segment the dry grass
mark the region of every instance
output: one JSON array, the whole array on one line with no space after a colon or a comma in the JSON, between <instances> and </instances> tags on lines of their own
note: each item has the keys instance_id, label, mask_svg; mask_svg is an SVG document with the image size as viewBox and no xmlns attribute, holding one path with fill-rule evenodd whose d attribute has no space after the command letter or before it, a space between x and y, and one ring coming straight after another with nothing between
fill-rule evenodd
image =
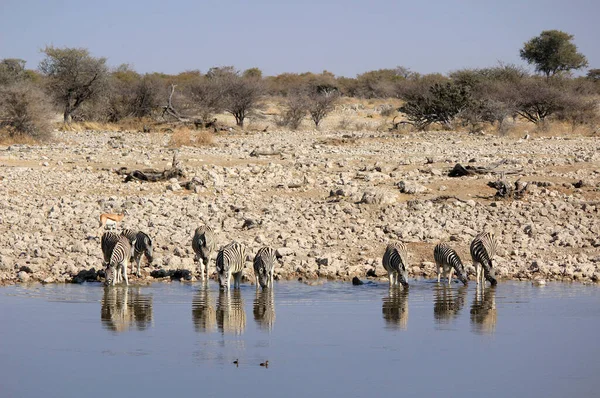
<instances>
[{"instance_id":1,"label":"dry grass","mask_svg":"<svg viewBox=\"0 0 600 398\"><path fill-rule=\"evenodd\" d=\"M19 134L11 134L11 132L6 129L0 129L0 145L8 145L19 144L34 145L40 142L31 137L27 135Z\"/></svg>"},{"instance_id":2,"label":"dry grass","mask_svg":"<svg viewBox=\"0 0 600 398\"><path fill-rule=\"evenodd\" d=\"M85 122L75 122L68 124L61 122L57 123L56 128L62 131L76 132L91 131L89 130L98 131L138 131L140 132L144 130L144 127L149 127L151 130L162 124L156 122L151 119L143 118L140 119L136 118L127 118L117 123Z\"/></svg>"},{"instance_id":3,"label":"dry grass","mask_svg":"<svg viewBox=\"0 0 600 398\"><path fill-rule=\"evenodd\" d=\"M213 134L209 131L205 130L198 131L192 130L186 127L178 127L174 128L169 141L169 147L179 147L186 146L193 147L210 146L214 145L214 138Z\"/></svg>"}]
</instances>

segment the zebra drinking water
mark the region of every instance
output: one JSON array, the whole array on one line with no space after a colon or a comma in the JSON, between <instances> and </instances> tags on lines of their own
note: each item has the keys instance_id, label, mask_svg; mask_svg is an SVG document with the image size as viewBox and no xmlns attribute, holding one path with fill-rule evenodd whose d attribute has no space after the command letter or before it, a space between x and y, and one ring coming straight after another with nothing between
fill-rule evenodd
<instances>
[{"instance_id":1,"label":"zebra drinking water","mask_svg":"<svg viewBox=\"0 0 600 398\"><path fill-rule=\"evenodd\" d=\"M407 259L408 255L406 245L401 242L393 242L387 245L382 261L383 266L388 273L390 287L397 286L399 281L403 286L404 288L408 288Z\"/></svg>"},{"instance_id":2,"label":"zebra drinking water","mask_svg":"<svg viewBox=\"0 0 600 398\"><path fill-rule=\"evenodd\" d=\"M142 254L144 254L149 263L152 263L153 259L153 243L151 238L145 233L141 231L137 231L129 229L122 230L121 235L127 237L132 247L132 251L130 261L135 261L137 265L137 271L136 276L141 276L140 266ZM133 262L132 264L132 270L133 268Z\"/></svg>"},{"instance_id":3,"label":"zebra drinking water","mask_svg":"<svg viewBox=\"0 0 600 398\"><path fill-rule=\"evenodd\" d=\"M261 247L258 251L253 261L253 265L256 281L257 289L259 285L263 288L273 288L273 277L276 260L276 254L274 249L269 247Z\"/></svg>"},{"instance_id":4,"label":"zebra drinking water","mask_svg":"<svg viewBox=\"0 0 600 398\"><path fill-rule=\"evenodd\" d=\"M456 252L451 247L444 243L440 243L434 247L434 254L437 270L437 279L439 284L441 275L440 268L443 268L443 273L448 280L448 284L451 283L453 271L456 271L458 279L465 285L467 285L468 281L464 267L460 258Z\"/></svg>"},{"instance_id":5,"label":"zebra drinking water","mask_svg":"<svg viewBox=\"0 0 600 398\"><path fill-rule=\"evenodd\" d=\"M477 284L484 284L487 279L491 284L493 286L497 284L493 267L492 260L495 254L497 246L497 242L493 233L485 231L478 234L471 243L470 250L471 255L476 271Z\"/></svg>"},{"instance_id":6,"label":"zebra drinking water","mask_svg":"<svg viewBox=\"0 0 600 398\"><path fill-rule=\"evenodd\" d=\"M201 275L201 279L205 281L205 271L207 280L209 277L209 272L208 267L210 258L216 247L216 238L213 230L209 225L204 225L196 228L192 241L192 247L195 253L194 261L199 262L199 271Z\"/></svg>"},{"instance_id":7,"label":"zebra drinking water","mask_svg":"<svg viewBox=\"0 0 600 398\"><path fill-rule=\"evenodd\" d=\"M239 288L242 275L242 271L244 267L246 258L246 251L245 246L237 242L232 242L221 249L218 253L216 263L216 267L219 279L219 283L221 288L229 289L232 274L234 278L234 288Z\"/></svg>"},{"instance_id":8,"label":"zebra drinking water","mask_svg":"<svg viewBox=\"0 0 600 398\"><path fill-rule=\"evenodd\" d=\"M101 248L103 255L103 267L106 268L109 264L112 253L115 246L119 240L120 236L118 234L111 232L104 232L101 238Z\"/></svg>"},{"instance_id":9,"label":"zebra drinking water","mask_svg":"<svg viewBox=\"0 0 600 398\"><path fill-rule=\"evenodd\" d=\"M122 276L124 278L126 285L128 285L127 268L131 253L132 248L129 239L124 236L119 236L119 239L114 248L110 257L110 261L106 270L106 279L105 284L114 286L116 282L120 282Z\"/></svg>"}]
</instances>

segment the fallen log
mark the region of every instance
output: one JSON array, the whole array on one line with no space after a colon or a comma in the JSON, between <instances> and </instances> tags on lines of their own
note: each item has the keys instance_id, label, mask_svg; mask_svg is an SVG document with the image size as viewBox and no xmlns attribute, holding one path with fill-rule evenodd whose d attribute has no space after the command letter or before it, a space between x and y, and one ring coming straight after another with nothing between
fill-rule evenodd
<instances>
[{"instance_id":1,"label":"fallen log","mask_svg":"<svg viewBox=\"0 0 600 398\"><path fill-rule=\"evenodd\" d=\"M254 149L250 154L251 157L268 156L276 156L281 155L281 151L271 150L272 151L264 150Z\"/></svg>"},{"instance_id":2,"label":"fallen log","mask_svg":"<svg viewBox=\"0 0 600 398\"><path fill-rule=\"evenodd\" d=\"M500 165L505 163L500 161L500 163L488 168L479 166L475 167L470 165L464 166L458 163L449 171L448 176L451 177L457 177L478 175L491 174L500 174L498 173L507 174L517 174L521 171L517 170L509 171L498 171L494 170Z\"/></svg>"},{"instance_id":3,"label":"fallen log","mask_svg":"<svg viewBox=\"0 0 600 398\"><path fill-rule=\"evenodd\" d=\"M126 175L124 182L137 181L157 182L169 180L173 178L177 178L186 177L182 166L178 158L178 152L175 150L173 157L172 167L161 171L153 169L136 170L130 171L126 168L121 168L115 172L121 175Z\"/></svg>"},{"instance_id":4,"label":"fallen log","mask_svg":"<svg viewBox=\"0 0 600 398\"><path fill-rule=\"evenodd\" d=\"M486 184L490 187L496 189L495 197L502 199L521 199L525 194L529 184L525 182L521 182L520 179L514 182L514 186L505 180L504 175L496 181L491 181Z\"/></svg>"}]
</instances>

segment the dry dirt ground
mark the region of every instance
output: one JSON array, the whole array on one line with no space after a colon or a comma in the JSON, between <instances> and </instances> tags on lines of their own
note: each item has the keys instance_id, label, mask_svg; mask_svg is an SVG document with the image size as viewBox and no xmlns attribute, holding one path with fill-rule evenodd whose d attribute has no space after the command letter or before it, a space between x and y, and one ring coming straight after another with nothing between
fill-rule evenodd
<instances>
[{"instance_id":1,"label":"dry dirt ground","mask_svg":"<svg viewBox=\"0 0 600 398\"><path fill-rule=\"evenodd\" d=\"M321 130L285 131L269 128L268 132L225 133L215 137L215 145L208 147L182 147L178 149L188 180L194 178L201 184L189 191L176 182L125 182L115 169L169 168L174 149L168 147L168 133L109 132L56 132L55 142L44 146L16 145L0 147L0 281L5 284L38 281L47 283L98 278L102 260L97 219L102 212L128 212L121 226L146 231L154 240L154 262L150 265L143 261L142 278L130 277L132 283L149 283L151 270L196 269L190 242L195 228L204 222L214 226L221 246L233 240L244 243L252 253L265 244L277 249L282 259L275 272L277 279L351 279L354 275L364 279L371 269L379 277L386 276L380 261L387 242L400 239L408 244L410 277L434 277L433 248L438 242L447 241L457 250L468 269L471 263L468 247L475 234L484 229L494 230L501 246L494 262L498 278L597 281L600 276L600 225L598 217L600 202L600 141L594 137L570 136L521 138L458 132L395 133L371 131L339 131L332 122ZM531 182L523 200L497 200L487 182L496 180L503 171L508 179ZM454 178L446 174L457 163L495 168L491 174ZM397 185L403 180L418 193L402 193ZM256 148L281 154L255 157L250 155ZM244 276L253 281L252 263L247 263ZM246 220L253 220L252 228L244 228ZM214 255L210 270L214 272Z\"/></svg>"}]
</instances>

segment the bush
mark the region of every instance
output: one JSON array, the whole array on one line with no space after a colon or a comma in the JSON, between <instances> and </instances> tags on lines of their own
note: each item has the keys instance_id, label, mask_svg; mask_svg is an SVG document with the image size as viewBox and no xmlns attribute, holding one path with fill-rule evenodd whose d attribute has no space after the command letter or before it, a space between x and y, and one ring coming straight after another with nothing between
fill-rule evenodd
<instances>
[{"instance_id":1,"label":"bush","mask_svg":"<svg viewBox=\"0 0 600 398\"><path fill-rule=\"evenodd\" d=\"M290 128L293 130L297 130L306 116L309 108L309 101L305 92L300 90L290 93L283 104L284 110L281 119L281 124Z\"/></svg>"},{"instance_id":2,"label":"bush","mask_svg":"<svg viewBox=\"0 0 600 398\"><path fill-rule=\"evenodd\" d=\"M338 91L324 91L316 90L308 95L308 113L318 129L320 123L334 108L339 96Z\"/></svg>"},{"instance_id":3,"label":"bush","mask_svg":"<svg viewBox=\"0 0 600 398\"><path fill-rule=\"evenodd\" d=\"M441 84L437 83L430 87L426 94L418 94L414 95L401 107L397 110L405 114L410 123L423 130L433 123L438 123L446 128L452 128L455 120L459 115L468 109L473 106L474 101L468 88L451 83Z\"/></svg>"},{"instance_id":4,"label":"bush","mask_svg":"<svg viewBox=\"0 0 600 398\"><path fill-rule=\"evenodd\" d=\"M50 138L52 129L51 123L52 113L48 99L42 91L30 83L26 82L21 82L0 88L0 125L7 130L10 137L27 136L40 141L46 140Z\"/></svg>"}]
</instances>

